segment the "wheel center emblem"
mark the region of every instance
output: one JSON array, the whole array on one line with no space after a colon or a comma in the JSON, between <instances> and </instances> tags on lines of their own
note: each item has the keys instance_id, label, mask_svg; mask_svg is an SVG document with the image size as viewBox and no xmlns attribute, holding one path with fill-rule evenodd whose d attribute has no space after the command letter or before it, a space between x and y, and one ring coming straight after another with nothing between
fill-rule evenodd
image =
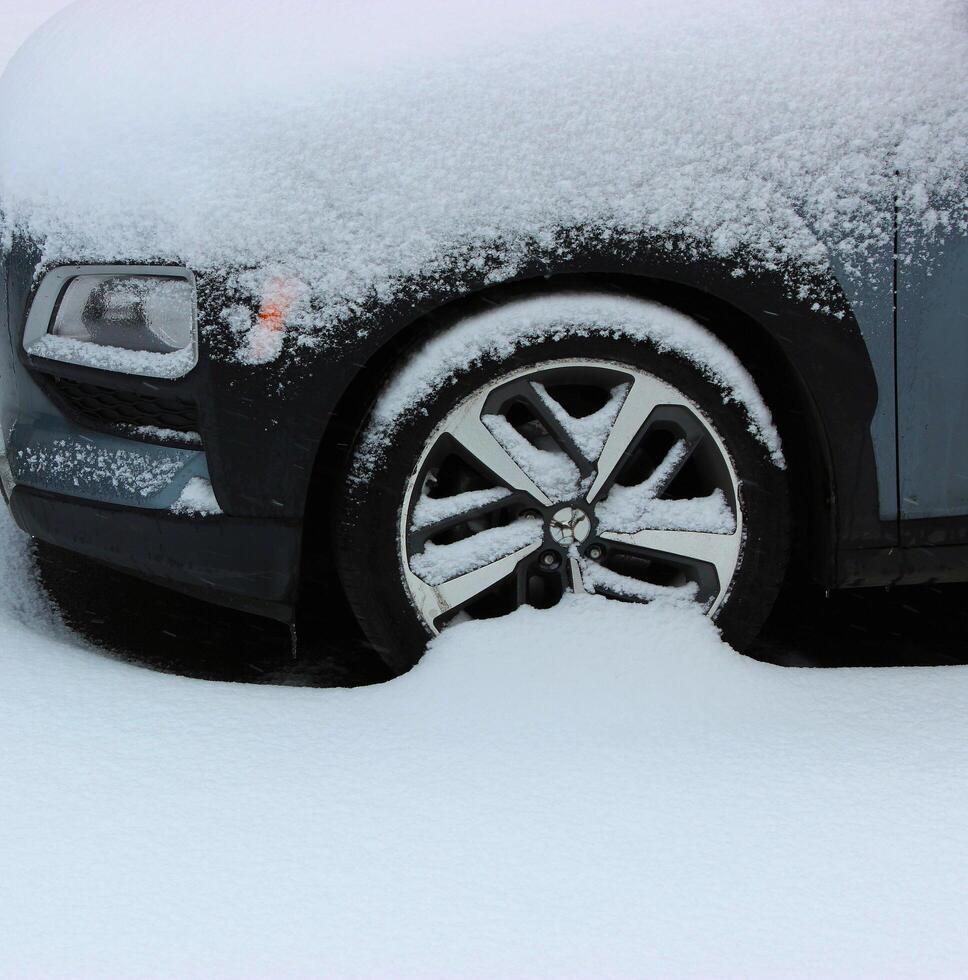
<instances>
[{"instance_id":1,"label":"wheel center emblem","mask_svg":"<svg viewBox=\"0 0 968 980\"><path fill-rule=\"evenodd\" d=\"M591 522L587 514L578 508L567 507L559 510L552 516L549 529L551 537L560 545L567 546L584 542L591 532Z\"/></svg>"}]
</instances>

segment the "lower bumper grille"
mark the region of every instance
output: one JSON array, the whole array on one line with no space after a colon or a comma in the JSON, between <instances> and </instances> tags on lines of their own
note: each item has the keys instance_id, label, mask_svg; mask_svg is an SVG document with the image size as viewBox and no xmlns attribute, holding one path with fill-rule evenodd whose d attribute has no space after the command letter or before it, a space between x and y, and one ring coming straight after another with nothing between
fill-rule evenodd
<instances>
[{"instance_id":1,"label":"lower bumper grille","mask_svg":"<svg viewBox=\"0 0 968 980\"><path fill-rule=\"evenodd\" d=\"M181 432L198 432L198 410L193 402L178 398L149 396L144 394L108 388L63 378L50 377L48 381L52 389L80 421L89 421L101 426L149 426Z\"/></svg>"}]
</instances>

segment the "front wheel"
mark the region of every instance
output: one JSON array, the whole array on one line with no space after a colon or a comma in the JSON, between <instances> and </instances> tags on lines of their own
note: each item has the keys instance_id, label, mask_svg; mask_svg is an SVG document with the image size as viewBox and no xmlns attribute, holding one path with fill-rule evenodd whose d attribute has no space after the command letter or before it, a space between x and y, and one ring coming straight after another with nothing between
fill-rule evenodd
<instances>
[{"instance_id":1,"label":"front wheel","mask_svg":"<svg viewBox=\"0 0 968 980\"><path fill-rule=\"evenodd\" d=\"M371 642L391 667L402 670L417 662L428 638L459 621L503 615L522 605L550 608L567 592L595 593L616 601L697 604L716 620L727 640L739 649L754 637L771 607L784 572L787 550L787 493L784 474L750 430L747 419L693 363L645 342L604 335L535 340L510 354L485 356L458 372L397 423L390 449L375 460L366 447L366 426L353 450L336 530L337 564L350 602Z\"/></svg>"}]
</instances>

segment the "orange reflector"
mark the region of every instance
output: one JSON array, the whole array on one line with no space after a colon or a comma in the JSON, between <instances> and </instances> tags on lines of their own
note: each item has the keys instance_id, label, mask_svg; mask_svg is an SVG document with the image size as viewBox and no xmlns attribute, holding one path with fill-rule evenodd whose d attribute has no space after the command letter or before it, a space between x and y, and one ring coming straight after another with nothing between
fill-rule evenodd
<instances>
[{"instance_id":1,"label":"orange reflector","mask_svg":"<svg viewBox=\"0 0 968 980\"><path fill-rule=\"evenodd\" d=\"M282 332L285 328L285 320L294 302L296 285L293 280L282 278L274 278L266 287L263 294L263 299L258 316L260 326L271 332Z\"/></svg>"}]
</instances>

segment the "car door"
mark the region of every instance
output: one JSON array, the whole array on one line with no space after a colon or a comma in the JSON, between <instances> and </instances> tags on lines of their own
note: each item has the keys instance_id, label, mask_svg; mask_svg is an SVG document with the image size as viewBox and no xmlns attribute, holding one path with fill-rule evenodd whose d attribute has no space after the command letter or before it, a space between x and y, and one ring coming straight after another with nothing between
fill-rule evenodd
<instances>
[{"instance_id":1,"label":"car door","mask_svg":"<svg viewBox=\"0 0 968 980\"><path fill-rule=\"evenodd\" d=\"M968 237L963 231L931 229L924 220L901 207L898 218L897 381L899 468L899 509L902 520L930 523L903 526L902 544L947 544L965 540L968 529Z\"/></svg>"}]
</instances>

